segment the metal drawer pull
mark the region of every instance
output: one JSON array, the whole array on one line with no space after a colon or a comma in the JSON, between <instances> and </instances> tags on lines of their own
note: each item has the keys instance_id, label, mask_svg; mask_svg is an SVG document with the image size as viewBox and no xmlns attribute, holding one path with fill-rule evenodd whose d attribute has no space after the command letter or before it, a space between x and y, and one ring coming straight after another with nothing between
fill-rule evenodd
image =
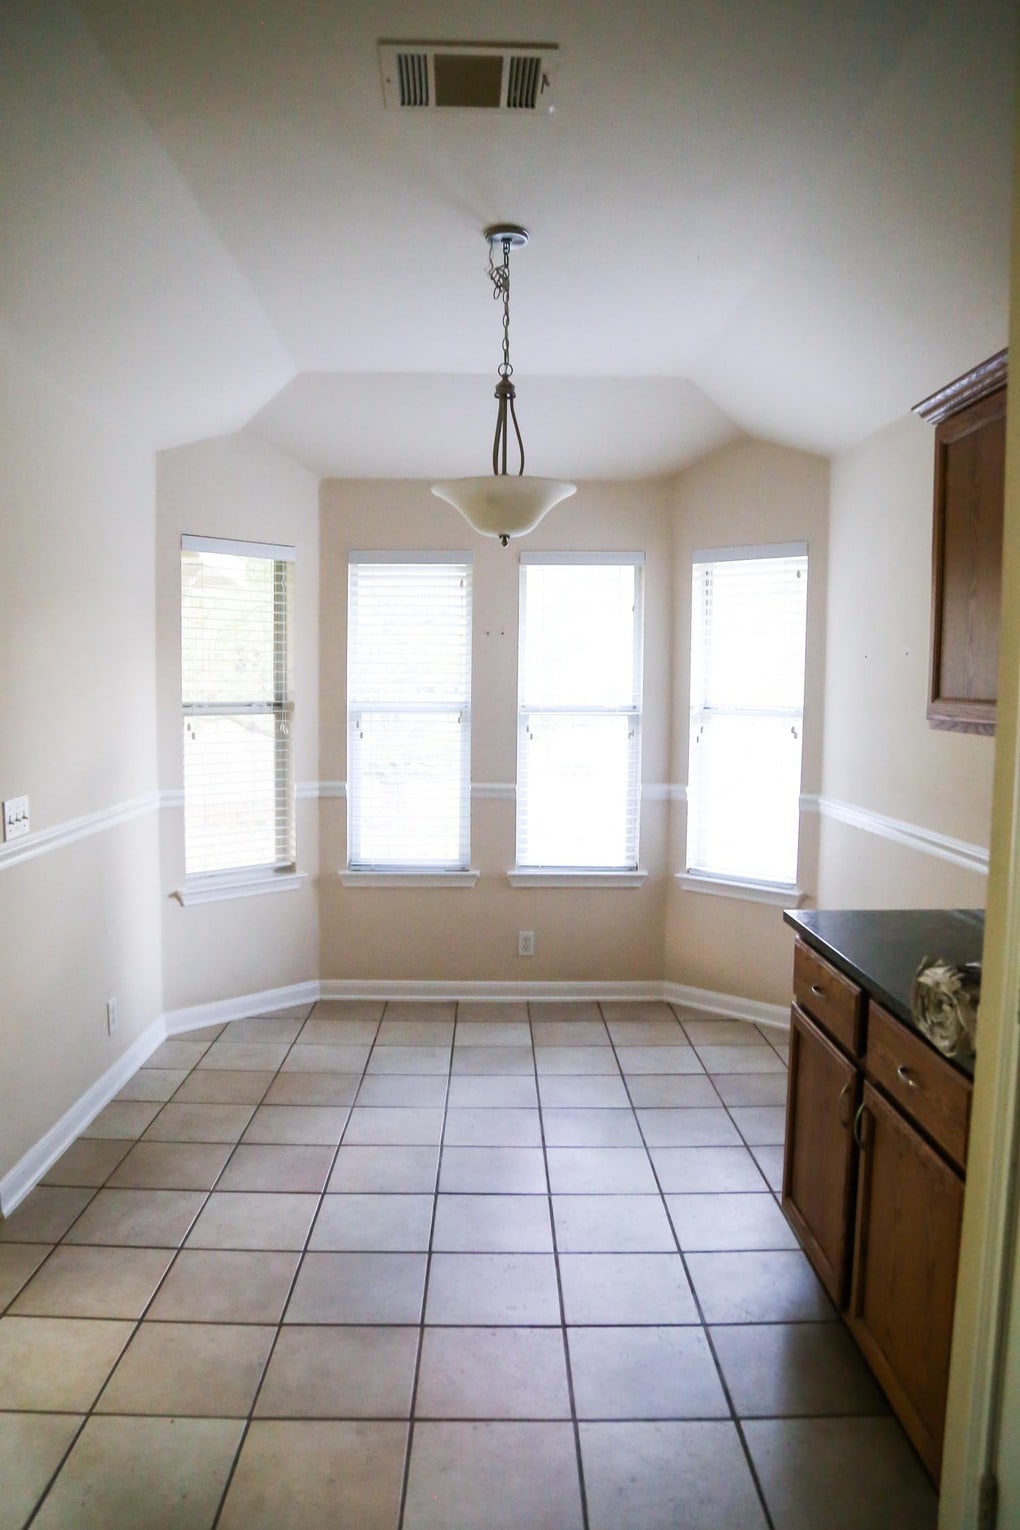
<instances>
[{"instance_id":1,"label":"metal drawer pull","mask_svg":"<svg viewBox=\"0 0 1020 1530\"><path fill-rule=\"evenodd\" d=\"M908 1068L904 1065L897 1066L897 1077L910 1088L917 1088L918 1084Z\"/></svg>"},{"instance_id":2,"label":"metal drawer pull","mask_svg":"<svg viewBox=\"0 0 1020 1530\"><path fill-rule=\"evenodd\" d=\"M866 1111L866 1105L862 1102L858 1109L854 1118L853 1127L853 1133L854 1139L858 1147L861 1151L865 1151L865 1144L863 1140L861 1128Z\"/></svg>"},{"instance_id":3,"label":"metal drawer pull","mask_svg":"<svg viewBox=\"0 0 1020 1530\"><path fill-rule=\"evenodd\" d=\"M852 1103L844 1114L844 1101L849 1104L854 1082L849 1080L843 1087L840 1093L837 1106L840 1123L844 1128L850 1128L852 1115Z\"/></svg>"},{"instance_id":4,"label":"metal drawer pull","mask_svg":"<svg viewBox=\"0 0 1020 1530\"><path fill-rule=\"evenodd\" d=\"M823 986L816 984L811 984L811 993L818 996L824 996L826 991Z\"/></svg>"}]
</instances>

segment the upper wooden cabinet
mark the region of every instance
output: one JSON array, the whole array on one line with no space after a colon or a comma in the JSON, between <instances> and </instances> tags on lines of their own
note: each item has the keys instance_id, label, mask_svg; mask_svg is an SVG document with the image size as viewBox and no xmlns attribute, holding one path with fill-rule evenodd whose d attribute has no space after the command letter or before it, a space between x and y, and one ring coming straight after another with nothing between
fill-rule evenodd
<instances>
[{"instance_id":1,"label":"upper wooden cabinet","mask_svg":"<svg viewBox=\"0 0 1020 1530\"><path fill-rule=\"evenodd\" d=\"M915 406L915 411L935 426L932 619L927 719L936 727L986 734L995 732L1005 460L1005 431L1008 353L1004 350Z\"/></svg>"}]
</instances>

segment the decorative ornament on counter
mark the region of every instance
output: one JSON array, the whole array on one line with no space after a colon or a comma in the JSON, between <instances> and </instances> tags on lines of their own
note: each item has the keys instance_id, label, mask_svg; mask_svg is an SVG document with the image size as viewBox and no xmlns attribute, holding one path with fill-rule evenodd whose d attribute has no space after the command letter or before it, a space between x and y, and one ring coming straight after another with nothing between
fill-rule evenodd
<instances>
[{"instance_id":1,"label":"decorative ornament on counter","mask_svg":"<svg viewBox=\"0 0 1020 1530\"><path fill-rule=\"evenodd\" d=\"M915 1025L943 1055L952 1058L971 1058L976 1051L976 1032L981 981L981 963L977 962L957 966L941 958L932 959L926 956L918 967L912 987L911 1010Z\"/></svg>"}]
</instances>

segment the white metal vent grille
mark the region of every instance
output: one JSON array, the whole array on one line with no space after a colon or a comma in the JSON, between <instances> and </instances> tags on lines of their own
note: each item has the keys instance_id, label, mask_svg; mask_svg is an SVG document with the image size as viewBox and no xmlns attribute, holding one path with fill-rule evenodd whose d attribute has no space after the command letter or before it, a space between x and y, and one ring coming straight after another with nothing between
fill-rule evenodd
<instances>
[{"instance_id":1,"label":"white metal vent grille","mask_svg":"<svg viewBox=\"0 0 1020 1530\"><path fill-rule=\"evenodd\" d=\"M467 108L515 112L551 112L554 108L554 91L558 49L555 44L474 44L403 42L379 42L379 54L385 105L389 110Z\"/></svg>"}]
</instances>

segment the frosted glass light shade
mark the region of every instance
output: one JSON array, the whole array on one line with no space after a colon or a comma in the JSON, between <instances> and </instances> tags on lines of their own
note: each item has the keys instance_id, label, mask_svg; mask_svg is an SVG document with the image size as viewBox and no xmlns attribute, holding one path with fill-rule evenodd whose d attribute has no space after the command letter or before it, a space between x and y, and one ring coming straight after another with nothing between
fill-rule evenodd
<instances>
[{"instance_id":1,"label":"frosted glass light shade","mask_svg":"<svg viewBox=\"0 0 1020 1530\"><path fill-rule=\"evenodd\" d=\"M552 507L576 492L576 485L550 479L502 474L459 479L432 484L431 492L456 508L477 532L483 535L505 539L522 536L533 530Z\"/></svg>"}]
</instances>

